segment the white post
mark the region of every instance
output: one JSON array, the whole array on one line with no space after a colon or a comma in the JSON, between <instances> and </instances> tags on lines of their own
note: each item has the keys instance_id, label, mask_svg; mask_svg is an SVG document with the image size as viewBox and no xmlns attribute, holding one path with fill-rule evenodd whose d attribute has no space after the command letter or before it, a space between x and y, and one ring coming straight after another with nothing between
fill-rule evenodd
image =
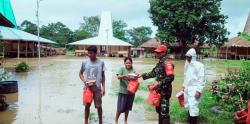
<instances>
[{"instance_id":1,"label":"white post","mask_svg":"<svg viewBox=\"0 0 250 124\"><path fill-rule=\"evenodd\" d=\"M39 22L39 5L41 0L37 0L37 10L36 14L37 18L37 33L38 47L38 52L39 62L40 60L40 35Z\"/></svg>"},{"instance_id":2,"label":"white post","mask_svg":"<svg viewBox=\"0 0 250 124\"><path fill-rule=\"evenodd\" d=\"M39 106L38 117L40 124L42 124L42 120L41 116L42 108L41 110L42 106L41 108L42 100L42 85L40 81L41 74L40 69L41 71L40 61L40 57L41 53L40 55L41 49L40 40L40 36L39 21L39 5L42 0L37 0L37 14L36 12L37 20L37 34L38 46L37 44L38 50L38 55L39 59L38 63L39 73L39 80L38 78L39 82L39 92L38 90L39 94Z\"/></svg>"},{"instance_id":3,"label":"white post","mask_svg":"<svg viewBox=\"0 0 250 124\"><path fill-rule=\"evenodd\" d=\"M106 29L107 37L107 43L106 50L107 54L109 54L108 51L108 38L109 40L108 35L108 29Z\"/></svg>"}]
</instances>

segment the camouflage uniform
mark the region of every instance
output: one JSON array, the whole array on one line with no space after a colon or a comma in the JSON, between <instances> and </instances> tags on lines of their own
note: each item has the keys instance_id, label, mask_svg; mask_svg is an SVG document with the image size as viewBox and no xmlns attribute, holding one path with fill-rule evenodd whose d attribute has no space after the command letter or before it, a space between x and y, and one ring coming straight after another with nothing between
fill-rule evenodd
<instances>
[{"instance_id":1,"label":"camouflage uniform","mask_svg":"<svg viewBox=\"0 0 250 124\"><path fill-rule=\"evenodd\" d=\"M165 66L164 64L166 61L167 60L166 57L164 57L158 62L151 72L147 73L143 73L142 76L143 80L145 80L151 78L156 78L156 80L159 84L159 86L156 90L157 92L161 94L161 103L159 107L156 107L156 110L159 115L159 124L170 124L169 107L169 101L171 96L172 90L172 81L174 80L174 76L167 76L165 72Z\"/></svg>"}]
</instances>

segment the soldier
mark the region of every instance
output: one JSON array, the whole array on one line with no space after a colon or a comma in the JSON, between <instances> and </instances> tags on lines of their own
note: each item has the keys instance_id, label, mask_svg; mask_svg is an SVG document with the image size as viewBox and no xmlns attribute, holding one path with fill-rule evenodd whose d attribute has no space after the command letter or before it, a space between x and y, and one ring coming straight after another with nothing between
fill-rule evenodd
<instances>
[{"instance_id":1,"label":"soldier","mask_svg":"<svg viewBox=\"0 0 250 124\"><path fill-rule=\"evenodd\" d=\"M172 62L168 61L166 56L167 54L167 46L163 45L159 45L155 51L156 54L156 58L160 60L152 70L152 71L148 73L144 73L140 76L145 80L151 78L156 78L156 80L158 83L158 85L154 88L149 90L154 90L159 93L161 94L161 99L160 104L161 105L156 107L156 110L159 115L159 124L170 124L169 107L169 101L171 96L172 90L172 82L174 79L174 66Z\"/></svg>"}]
</instances>

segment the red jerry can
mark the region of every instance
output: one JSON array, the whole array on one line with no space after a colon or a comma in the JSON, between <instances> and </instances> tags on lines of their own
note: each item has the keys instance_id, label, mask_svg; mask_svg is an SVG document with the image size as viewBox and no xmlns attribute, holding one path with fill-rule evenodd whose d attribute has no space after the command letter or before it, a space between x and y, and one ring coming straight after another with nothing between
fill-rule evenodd
<instances>
[{"instance_id":1,"label":"red jerry can","mask_svg":"<svg viewBox=\"0 0 250 124\"><path fill-rule=\"evenodd\" d=\"M236 124L245 124L246 122L247 117L247 113L246 110L242 109L244 110L242 110L235 112L234 116L234 120Z\"/></svg>"},{"instance_id":2,"label":"red jerry can","mask_svg":"<svg viewBox=\"0 0 250 124\"><path fill-rule=\"evenodd\" d=\"M83 102L86 103L91 103L93 99L93 91L88 87L86 87L83 92Z\"/></svg>"},{"instance_id":3,"label":"red jerry can","mask_svg":"<svg viewBox=\"0 0 250 124\"><path fill-rule=\"evenodd\" d=\"M140 84L139 84L138 80L130 80L127 87L127 90L132 93L135 94L138 89Z\"/></svg>"},{"instance_id":4,"label":"red jerry can","mask_svg":"<svg viewBox=\"0 0 250 124\"><path fill-rule=\"evenodd\" d=\"M248 101L248 110L247 117L246 124L250 124L250 101Z\"/></svg>"},{"instance_id":5,"label":"red jerry can","mask_svg":"<svg viewBox=\"0 0 250 124\"><path fill-rule=\"evenodd\" d=\"M176 94L176 98L177 98L181 107L184 107L184 93L185 92L181 91Z\"/></svg>"},{"instance_id":6,"label":"red jerry can","mask_svg":"<svg viewBox=\"0 0 250 124\"><path fill-rule=\"evenodd\" d=\"M147 100L148 104L155 106L159 106L160 104L161 99L161 95L158 93L154 91L151 91L149 94L148 99Z\"/></svg>"}]
</instances>

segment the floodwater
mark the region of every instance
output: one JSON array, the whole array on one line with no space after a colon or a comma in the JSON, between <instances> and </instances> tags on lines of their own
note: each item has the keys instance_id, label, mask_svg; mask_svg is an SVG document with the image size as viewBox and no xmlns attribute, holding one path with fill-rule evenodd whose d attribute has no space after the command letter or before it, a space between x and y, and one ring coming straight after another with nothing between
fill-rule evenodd
<instances>
[{"instance_id":1,"label":"floodwater","mask_svg":"<svg viewBox=\"0 0 250 124\"><path fill-rule=\"evenodd\" d=\"M38 59L30 58L22 60L28 62L31 67L30 71L25 73L15 73L13 68L5 68L8 70L13 72L14 77L18 82L19 92L12 94L6 94L7 98L7 101L10 105L8 110L0 113L0 124L67 124L83 124L84 120L84 108L82 104L82 93L83 85L78 76L82 61L86 60L87 58L80 57L59 56L55 57L41 58L40 70L38 66ZM114 123L114 118L116 110L117 98L115 90L118 85L118 81L115 76L115 74L119 68L123 66L123 60L118 58L103 58L106 65L106 94L103 98L103 117L104 123L109 124ZM129 119L129 124L156 124L157 114L155 113L146 113L143 104L134 104L133 111L130 112ZM175 82L173 84L173 95L181 88L183 77L183 71L184 61L175 61L176 73L177 74ZM147 63L148 60L136 59L133 66L137 69L137 72L148 72L153 68L156 61L150 60L148 61L154 61L150 64ZM218 74L216 66L207 66L207 79L210 81L217 78ZM91 123L97 123L97 113L92 104L91 111ZM6 66L16 65L21 60L13 59L7 59ZM124 119L124 115L121 115L120 122L123 123Z\"/></svg>"}]
</instances>

